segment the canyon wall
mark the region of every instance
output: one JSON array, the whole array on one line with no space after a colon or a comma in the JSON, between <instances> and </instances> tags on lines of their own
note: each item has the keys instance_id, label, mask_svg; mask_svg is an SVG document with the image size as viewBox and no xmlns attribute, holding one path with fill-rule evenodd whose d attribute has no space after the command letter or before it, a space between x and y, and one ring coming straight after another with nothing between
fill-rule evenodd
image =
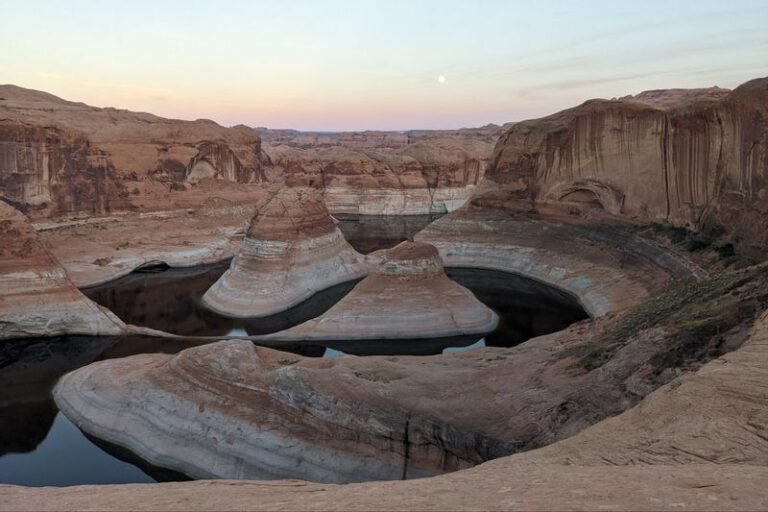
<instances>
[{"instance_id":1,"label":"canyon wall","mask_svg":"<svg viewBox=\"0 0 768 512\"><path fill-rule=\"evenodd\" d=\"M98 108L65 100L43 92L3 84L0 88L0 197L34 218L79 215L98 215L119 211L147 211L194 207L215 197L241 205L243 198L258 194L264 183L324 187L326 204L332 213L376 214L423 214L452 210L463 204L482 177L495 141L504 128L494 125L479 128L444 131L312 133L289 130L254 129L244 126L226 128L208 120L183 121L111 108ZM262 136L267 142L262 150Z\"/></svg>"},{"instance_id":2,"label":"canyon wall","mask_svg":"<svg viewBox=\"0 0 768 512\"><path fill-rule=\"evenodd\" d=\"M495 142L504 128L494 125L489 125L481 128L439 131L378 132L374 131L330 133L304 132L260 129L265 151L270 157L271 165L267 172L270 181L284 182L292 186L315 186L325 189L325 202L332 213L363 214L421 214L451 211L462 205L483 176Z\"/></svg>"},{"instance_id":3,"label":"canyon wall","mask_svg":"<svg viewBox=\"0 0 768 512\"><path fill-rule=\"evenodd\" d=\"M648 91L639 95L610 100L590 100L577 107L539 119L517 123L501 136L495 148L485 184L472 200L475 206L508 207L522 203L536 204L566 203L576 209L604 210L611 214L646 222L668 223L696 231L728 232L733 242L759 250L768 245L768 78L751 80L732 91L718 89Z\"/></svg>"},{"instance_id":4,"label":"canyon wall","mask_svg":"<svg viewBox=\"0 0 768 512\"><path fill-rule=\"evenodd\" d=\"M148 114L110 108L98 108L63 100L52 95L4 84L0 89L0 197L32 215L41 217L74 213L99 214L119 210L167 208L167 194L172 191L182 191L206 178L213 178L246 183L263 181L263 158L259 135L248 127L224 128L209 120L185 121L167 119Z\"/></svg>"}]
</instances>

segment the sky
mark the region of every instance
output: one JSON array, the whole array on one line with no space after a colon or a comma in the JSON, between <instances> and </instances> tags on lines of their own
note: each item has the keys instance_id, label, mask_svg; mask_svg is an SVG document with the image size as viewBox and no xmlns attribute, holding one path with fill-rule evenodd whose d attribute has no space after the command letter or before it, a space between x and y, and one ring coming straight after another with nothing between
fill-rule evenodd
<instances>
[{"instance_id":1,"label":"sky","mask_svg":"<svg viewBox=\"0 0 768 512\"><path fill-rule=\"evenodd\" d=\"M69 100L146 112L179 119L210 118L222 124L333 131L372 129L456 128L536 118L596 97L616 97L656 88L717 86L732 88L749 79L768 75L768 0L585 0L581 1L527 0L361 0L77 1L0 0L0 82L46 91Z\"/></svg>"}]
</instances>

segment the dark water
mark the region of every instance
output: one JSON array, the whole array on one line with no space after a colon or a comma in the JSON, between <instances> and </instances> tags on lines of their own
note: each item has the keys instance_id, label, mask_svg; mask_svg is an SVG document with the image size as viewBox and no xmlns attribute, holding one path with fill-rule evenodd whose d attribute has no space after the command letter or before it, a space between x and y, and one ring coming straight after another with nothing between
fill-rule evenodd
<instances>
[{"instance_id":1,"label":"dark water","mask_svg":"<svg viewBox=\"0 0 768 512\"><path fill-rule=\"evenodd\" d=\"M357 251L366 254L381 249L392 247L405 240L410 239L430 223L439 217L439 215L420 215L391 217L393 216L372 216L339 214L335 216L345 237Z\"/></svg>"},{"instance_id":2,"label":"dark water","mask_svg":"<svg viewBox=\"0 0 768 512\"><path fill-rule=\"evenodd\" d=\"M195 342L145 337L123 338L64 337L40 340L11 341L0 344L0 482L34 486L147 482L185 478L138 461L129 453L86 437L59 412L51 396L51 388L62 374L98 360L155 352L174 353L193 346ZM257 320L232 320L208 311L200 303L201 294L227 269L229 262L204 267L135 273L105 285L84 290L88 296L111 309L126 322L185 335L244 335L278 331L321 314L352 289L355 283L346 283L321 293L284 314ZM483 270L451 268L446 271L451 278L473 291L478 298L499 314L500 324L496 331L483 337L395 342L340 342L282 346L278 348L310 356L340 357L347 353L359 355L380 354L408 354L419 355L449 353L484 346L513 346L531 337L556 331L587 316L570 296L535 281L507 273ZM345 228L345 234L356 247L372 250L393 246L412 235L417 221L409 220L379 228L379 238L369 236L366 228L356 219L354 226Z\"/></svg>"}]
</instances>

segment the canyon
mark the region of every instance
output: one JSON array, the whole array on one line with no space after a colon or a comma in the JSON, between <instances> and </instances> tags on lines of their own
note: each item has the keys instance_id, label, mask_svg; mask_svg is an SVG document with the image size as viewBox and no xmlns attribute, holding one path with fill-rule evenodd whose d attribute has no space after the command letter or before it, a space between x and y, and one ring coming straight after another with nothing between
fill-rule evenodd
<instances>
[{"instance_id":1,"label":"canyon","mask_svg":"<svg viewBox=\"0 0 768 512\"><path fill-rule=\"evenodd\" d=\"M98 361L63 375L53 391L58 409L87 434L129 450L144 460L203 480L189 482L37 489L0 484L0 510L119 509L128 501L137 509L381 509L489 509L745 510L765 508L768 476L768 312L768 78L758 78L733 89L656 90L616 99L596 99L541 119L465 130L330 134L220 126L208 121L177 121L112 109L99 109L11 86L0 86L0 223L2 240L0 322L2 338L64 334L119 336L138 332L76 290L145 268L191 266L234 258L227 273L210 289L220 296L214 309L237 316L268 314L276 308L239 311L226 299L264 291L284 309L333 284L362 278L334 305L308 322L268 335L207 337L154 333L177 346L170 354L151 350ZM349 336L398 329L397 319L412 328L442 301L461 291L463 321L483 324L477 335L493 329L494 313L443 273L443 267L519 274L577 302L589 318L520 343L425 356L393 355L312 358L259 345L259 339ZM443 213L395 248L356 252L330 215L407 215ZM409 288L415 273L421 281L439 279L442 287L427 299L424 287ZM443 337L446 317L426 326ZM331 272L312 270L339 257ZM301 286L287 286L285 279L303 276Z\"/></svg>"}]
</instances>

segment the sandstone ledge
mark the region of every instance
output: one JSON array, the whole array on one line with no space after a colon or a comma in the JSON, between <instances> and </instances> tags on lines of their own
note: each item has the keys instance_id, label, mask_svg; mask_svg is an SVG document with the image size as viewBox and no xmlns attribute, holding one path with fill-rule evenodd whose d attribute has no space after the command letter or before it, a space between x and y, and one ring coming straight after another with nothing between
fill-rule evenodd
<instances>
[{"instance_id":1,"label":"sandstone ledge","mask_svg":"<svg viewBox=\"0 0 768 512\"><path fill-rule=\"evenodd\" d=\"M768 366L768 314L761 315L744 346L649 394L637 407L548 447L482 464L474 468L427 479L402 482L372 482L340 486L292 481L262 482L203 481L187 483L36 489L8 486L0 487L4 509L120 509L128 499L136 509L221 509L274 510L279 509L322 510L336 509L365 510L381 509L383 501L392 510L417 509L433 510L456 509L514 510L549 509L580 510L753 510L768 507L764 486L768 478L768 442L762 433L768 425L763 405L768 398L764 375Z\"/></svg>"},{"instance_id":2,"label":"sandstone ledge","mask_svg":"<svg viewBox=\"0 0 768 512\"><path fill-rule=\"evenodd\" d=\"M435 221L418 234L414 239L436 246L446 266L484 268L521 274L559 288L575 296L590 315L596 317L636 304L663 288L672 280L698 279L707 274L692 262L670 250L628 233L625 226L590 225L565 217L520 214L512 215L504 212L465 207Z\"/></svg>"}]
</instances>

